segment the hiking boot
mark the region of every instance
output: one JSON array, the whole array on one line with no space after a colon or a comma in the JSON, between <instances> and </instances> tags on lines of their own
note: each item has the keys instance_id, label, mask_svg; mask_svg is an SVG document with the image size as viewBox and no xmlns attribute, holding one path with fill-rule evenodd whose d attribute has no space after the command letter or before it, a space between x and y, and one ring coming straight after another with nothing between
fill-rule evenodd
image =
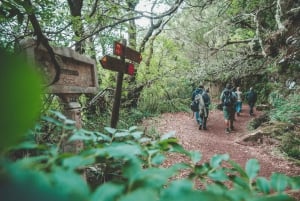
<instances>
[{"instance_id":1,"label":"hiking boot","mask_svg":"<svg viewBox=\"0 0 300 201\"><path fill-rule=\"evenodd\" d=\"M202 125L200 125L199 128L199 130L202 130Z\"/></svg>"},{"instance_id":2,"label":"hiking boot","mask_svg":"<svg viewBox=\"0 0 300 201\"><path fill-rule=\"evenodd\" d=\"M234 131L235 130L233 126L229 128L231 129L229 130Z\"/></svg>"},{"instance_id":3,"label":"hiking boot","mask_svg":"<svg viewBox=\"0 0 300 201\"><path fill-rule=\"evenodd\" d=\"M230 132L229 128L226 128L225 131L226 134L229 134Z\"/></svg>"},{"instance_id":4,"label":"hiking boot","mask_svg":"<svg viewBox=\"0 0 300 201\"><path fill-rule=\"evenodd\" d=\"M207 130L207 128L205 127L203 127L203 130Z\"/></svg>"}]
</instances>

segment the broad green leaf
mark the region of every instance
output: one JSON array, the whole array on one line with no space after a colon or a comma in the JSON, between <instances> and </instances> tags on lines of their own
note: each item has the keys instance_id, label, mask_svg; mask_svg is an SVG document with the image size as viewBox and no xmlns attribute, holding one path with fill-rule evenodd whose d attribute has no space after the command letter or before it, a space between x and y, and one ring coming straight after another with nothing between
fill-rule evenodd
<instances>
[{"instance_id":1,"label":"broad green leaf","mask_svg":"<svg viewBox=\"0 0 300 201\"><path fill-rule=\"evenodd\" d=\"M209 172L208 176L212 179L216 181L218 181L223 182L228 180L228 176L226 174L223 169L219 169L212 172Z\"/></svg>"},{"instance_id":2,"label":"broad green leaf","mask_svg":"<svg viewBox=\"0 0 300 201\"><path fill-rule=\"evenodd\" d=\"M222 195L224 195L228 189L223 185L221 185L213 183L214 184L210 184L206 186L206 190L215 194Z\"/></svg>"},{"instance_id":3,"label":"broad green leaf","mask_svg":"<svg viewBox=\"0 0 300 201\"><path fill-rule=\"evenodd\" d=\"M63 194L67 195L71 198L82 199L86 198L90 193L89 189L84 180L82 176L78 174L74 171L69 171L56 166L53 170L49 175L49 177L51 180L51 182L55 188L60 190Z\"/></svg>"},{"instance_id":4,"label":"broad green leaf","mask_svg":"<svg viewBox=\"0 0 300 201\"><path fill-rule=\"evenodd\" d=\"M148 168L146 169L141 169L141 171L135 172L135 174L130 178L131 180L131 186L133 186L136 188L148 188L160 190L164 185L166 185L170 177L174 175L176 171L174 168L166 168L168 169L160 168ZM131 178L134 177L134 180Z\"/></svg>"},{"instance_id":5,"label":"broad green leaf","mask_svg":"<svg viewBox=\"0 0 300 201\"><path fill-rule=\"evenodd\" d=\"M161 150L157 149L153 149L155 150L147 150L147 152L149 155L153 155L159 152Z\"/></svg>"},{"instance_id":6,"label":"broad green leaf","mask_svg":"<svg viewBox=\"0 0 300 201\"><path fill-rule=\"evenodd\" d=\"M177 163L173 165L168 169L172 169L171 170L176 172L180 171L184 169L190 169L191 168L189 164L185 163Z\"/></svg>"},{"instance_id":7,"label":"broad green leaf","mask_svg":"<svg viewBox=\"0 0 300 201\"><path fill-rule=\"evenodd\" d=\"M161 197L160 201L203 201L224 201L224 196L222 195L216 195L210 192L207 192L195 191L193 187L193 183L191 181L187 180L176 180L178 181L171 182L171 184L166 188L162 190Z\"/></svg>"},{"instance_id":8,"label":"broad green leaf","mask_svg":"<svg viewBox=\"0 0 300 201\"><path fill-rule=\"evenodd\" d=\"M40 156L26 157L25 157L17 161L16 160L16 164L20 166L20 167L37 168L40 164L41 166L41 163L46 161L50 158L49 157L48 155L38 155Z\"/></svg>"},{"instance_id":9,"label":"broad green leaf","mask_svg":"<svg viewBox=\"0 0 300 201\"><path fill-rule=\"evenodd\" d=\"M211 169L210 165L207 163L203 163L205 164L197 165L195 166L195 170L194 170L197 175L204 175L208 174L208 173Z\"/></svg>"},{"instance_id":10,"label":"broad green leaf","mask_svg":"<svg viewBox=\"0 0 300 201\"><path fill-rule=\"evenodd\" d=\"M139 189L135 191L129 193L124 196L123 196L118 200L121 201L133 201L137 200L144 201L152 201L157 200L157 198L158 192L157 192L150 188L146 189Z\"/></svg>"},{"instance_id":11,"label":"broad green leaf","mask_svg":"<svg viewBox=\"0 0 300 201\"><path fill-rule=\"evenodd\" d=\"M140 143L145 143L153 141L151 140L153 139L146 137L144 137L140 139L139 140Z\"/></svg>"},{"instance_id":12,"label":"broad green leaf","mask_svg":"<svg viewBox=\"0 0 300 201\"><path fill-rule=\"evenodd\" d=\"M189 152L190 157L193 163L194 164L198 163L201 159L202 158L202 154L200 152L196 151L192 152Z\"/></svg>"},{"instance_id":13,"label":"broad green leaf","mask_svg":"<svg viewBox=\"0 0 300 201\"><path fill-rule=\"evenodd\" d=\"M131 185L137 178L138 180L138 176L142 170L142 164L138 158L133 158L131 159L126 161L123 166L123 176L128 178L128 179Z\"/></svg>"},{"instance_id":14,"label":"broad green leaf","mask_svg":"<svg viewBox=\"0 0 300 201\"><path fill-rule=\"evenodd\" d=\"M87 166L88 165L93 164L95 162L95 158L93 157L83 157L79 155L74 155L76 156L69 157L64 159L63 161L63 165L66 167L71 168L69 169L74 169Z\"/></svg>"},{"instance_id":15,"label":"broad green leaf","mask_svg":"<svg viewBox=\"0 0 300 201\"><path fill-rule=\"evenodd\" d=\"M104 129L109 133L113 135L115 134L117 130L113 128L109 127L105 127Z\"/></svg>"},{"instance_id":16,"label":"broad green leaf","mask_svg":"<svg viewBox=\"0 0 300 201\"><path fill-rule=\"evenodd\" d=\"M114 143L109 146L104 148L103 147L102 153L103 151L108 154L112 157L119 158L127 159L129 158L136 157L136 156L141 154L142 153L140 148L138 145L122 143Z\"/></svg>"},{"instance_id":17,"label":"broad green leaf","mask_svg":"<svg viewBox=\"0 0 300 201\"><path fill-rule=\"evenodd\" d=\"M89 141L93 141L94 143L97 139L97 137L94 133L94 132L89 131L82 129L78 129L80 130L75 130L73 135L69 138L69 141L80 140Z\"/></svg>"},{"instance_id":18,"label":"broad green leaf","mask_svg":"<svg viewBox=\"0 0 300 201\"><path fill-rule=\"evenodd\" d=\"M0 179L1 187L0 189L1 199L8 200L20 200L29 201L33 200L54 201L66 201L70 199L70 198L61 192L60 189L55 188L50 182L49 176L44 173L40 171L37 171L33 168L25 168L18 163L16 164L1 164L2 172L5 172L5 178L10 178L5 180L2 173ZM75 201L79 201L81 199L72 199Z\"/></svg>"},{"instance_id":19,"label":"broad green leaf","mask_svg":"<svg viewBox=\"0 0 300 201\"><path fill-rule=\"evenodd\" d=\"M62 120L64 121L68 119L67 118L65 115L58 111L49 111L52 113L57 117Z\"/></svg>"},{"instance_id":20,"label":"broad green leaf","mask_svg":"<svg viewBox=\"0 0 300 201\"><path fill-rule=\"evenodd\" d=\"M285 190L288 186L288 177L282 174L277 173L273 173L270 178L270 182L272 189L278 192L281 192Z\"/></svg>"},{"instance_id":21,"label":"broad green leaf","mask_svg":"<svg viewBox=\"0 0 300 201\"><path fill-rule=\"evenodd\" d=\"M175 151L180 152L184 149L179 145L177 143L178 140L175 138L169 138L164 140L163 140L158 143L160 147L160 149L165 151L166 150L172 149L171 150L171 151Z\"/></svg>"},{"instance_id":22,"label":"broad green leaf","mask_svg":"<svg viewBox=\"0 0 300 201\"><path fill-rule=\"evenodd\" d=\"M157 154L152 158L151 163L155 165L159 165L163 163L166 157L165 156L165 155L159 153Z\"/></svg>"},{"instance_id":23,"label":"broad green leaf","mask_svg":"<svg viewBox=\"0 0 300 201\"><path fill-rule=\"evenodd\" d=\"M228 162L231 164L235 171L237 171L242 178L247 178L248 180L248 177L246 173L242 167L237 163L235 161L229 160Z\"/></svg>"},{"instance_id":24,"label":"broad green leaf","mask_svg":"<svg viewBox=\"0 0 300 201\"><path fill-rule=\"evenodd\" d=\"M144 132L139 131L135 131L137 132L133 132L129 134L131 135L135 138L133 139L140 139L142 137L143 133Z\"/></svg>"},{"instance_id":25,"label":"broad green leaf","mask_svg":"<svg viewBox=\"0 0 300 201\"><path fill-rule=\"evenodd\" d=\"M296 177L291 177L290 180L290 185L292 189L296 190L300 190L300 176L294 176Z\"/></svg>"},{"instance_id":26,"label":"broad green leaf","mask_svg":"<svg viewBox=\"0 0 300 201\"><path fill-rule=\"evenodd\" d=\"M259 163L257 159L251 159L247 161L245 169L247 176L248 174L249 179L253 180L257 175L260 169L260 167Z\"/></svg>"},{"instance_id":27,"label":"broad green leaf","mask_svg":"<svg viewBox=\"0 0 300 201\"><path fill-rule=\"evenodd\" d=\"M256 185L259 191L260 191L266 194L269 194L271 189L270 187L270 183L267 179L262 177L258 177L256 180Z\"/></svg>"},{"instance_id":28,"label":"broad green leaf","mask_svg":"<svg viewBox=\"0 0 300 201\"><path fill-rule=\"evenodd\" d=\"M287 196L289 195L279 194L281 195L274 195L270 196L266 197L268 196L263 196L250 199L247 200L252 201L295 201L295 199L291 197Z\"/></svg>"},{"instance_id":29,"label":"broad green leaf","mask_svg":"<svg viewBox=\"0 0 300 201\"><path fill-rule=\"evenodd\" d=\"M251 191L247 191L243 189L239 188L233 188L235 189L226 190L224 193L224 197L228 198L223 200L238 201L243 201L241 200L245 201L247 200L248 201L249 198L253 195Z\"/></svg>"},{"instance_id":30,"label":"broad green leaf","mask_svg":"<svg viewBox=\"0 0 300 201\"><path fill-rule=\"evenodd\" d=\"M168 140L170 147L171 145L170 151L179 153L188 155L188 151L186 151L179 143L178 145L178 140L176 139L172 139L171 142L169 138L169 142Z\"/></svg>"},{"instance_id":31,"label":"broad green leaf","mask_svg":"<svg viewBox=\"0 0 300 201\"><path fill-rule=\"evenodd\" d=\"M130 133L128 132L116 132L114 136L116 138L121 137L125 137L130 135Z\"/></svg>"},{"instance_id":32,"label":"broad green leaf","mask_svg":"<svg viewBox=\"0 0 300 201\"><path fill-rule=\"evenodd\" d=\"M183 198L185 193L185 192L189 192L193 190L193 185L192 181L185 179L181 180L178 180L171 182L169 186L165 189L163 191L163 196L170 198L174 198L174 199L179 197ZM186 199L181 199L184 200Z\"/></svg>"},{"instance_id":33,"label":"broad green leaf","mask_svg":"<svg viewBox=\"0 0 300 201\"><path fill-rule=\"evenodd\" d=\"M137 129L137 126L133 126L129 128L129 132L131 132Z\"/></svg>"},{"instance_id":34,"label":"broad green leaf","mask_svg":"<svg viewBox=\"0 0 300 201\"><path fill-rule=\"evenodd\" d=\"M239 177L240 176L235 176L230 180L232 180L234 185L237 188L241 188L245 190L243 191L250 191L251 189L251 187L249 185L249 181L248 177L247 179Z\"/></svg>"},{"instance_id":35,"label":"broad green leaf","mask_svg":"<svg viewBox=\"0 0 300 201\"><path fill-rule=\"evenodd\" d=\"M76 121L69 119L67 119L64 121L64 125L65 124L70 126L71 125L75 126L76 122Z\"/></svg>"},{"instance_id":36,"label":"broad green leaf","mask_svg":"<svg viewBox=\"0 0 300 201\"><path fill-rule=\"evenodd\" d=\"M98 138L97 140L102 140L108 142L112 141L111 140L111 137L102 133L98 132L94 132L96 136L97 134Z\"/></svg>"},{"instance_id":37,"label":"broad green leaf","mask_svg":"<svg viewBox=\"0 0 300 201\"><path fill-rule=\"evenodd\" d=\"M47 116L43 116L42 119L43 120L44 120L57 126L62 127L63 125L63 123L57 119Z\"/></svg>"},{"instance_id":38,"label":"broad green leaf","mask_svg":"<svg viewBox=\"0 0 300 201\"><path fill-rule=\"evenodd\" d=\"M34 66L31 66L25 59L15 55L10 55L0 49L1 72L0 75L0 90L2 95L0 99L0 126L1 130L0 137L0 149L12 146L22 138L30 128L34 127L35 123L39 116L42 102L41 98L42 90L42 80L40 75L34 70Z\"/></svg>"},{"instance_id":39,"label":"broad green leaf","mask_svg":"<svg viewBox=\"0 0 300 201\"><path fill-rule=\"evenodd\" d=\"M13 147L14 150L23 149L42 149L46 148L42 145L39 145L32 141L24 141L26 142L22 142L16 146Z\"/></svg>"},{"instance_id":40,"label":"broad green leaf","mask_svg":"<svg viewBox=\"0 0 300 201\"><path fill-rule=\"evenodd\" d=\"M211 167L215 168L219 167L222 161L226 161L230 159L228 158L230 158L228 154L224 154L220 155L216 154L218 155L214 155L210 160L210 163Z\"/></svg>"},{"instance_id":41,"label":"broad green leaf","mask_svg":"<svg viewBox=\"0 0 300 201\"><path fill-rule=\"evenodd\" d=\"M91 197L91 201L113 201L117 200L117 198L121 196L125 188L124 186L120 184L116 184L108 182L107 182L98 187L92 195Z\"/></svg>"},{"instance_id":42,"label":"broad green leaf","mask_svg":"<svg viewBox=\"0 0 300 201\"><path fill-rule=\"evenodd\" d=\"M76 140L85 141L91 141L92 140L91 137L90 137L83 135L73 135L67 140L70 141L78 141Z\"/></svg>"}]
</instances>

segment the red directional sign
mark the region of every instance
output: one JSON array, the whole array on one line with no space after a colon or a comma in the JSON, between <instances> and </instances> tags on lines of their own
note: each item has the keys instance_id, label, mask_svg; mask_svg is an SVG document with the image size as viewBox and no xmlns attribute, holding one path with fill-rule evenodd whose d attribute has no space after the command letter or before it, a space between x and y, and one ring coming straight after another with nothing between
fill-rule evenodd
<instances>
[{"instance_id":1,"label":"red directional sign","mask_svg":"<svg viewBox=\"0 0 300 201\"><path fill-rule=\"evenodd\" d=\"M100 62L103 68L108 69L113 71L122 72L130 75L134 75L134 65L132 63L122 62L120 59L116 58L106 55L100 60Z\"/></svg>"},{"instance_id":2,"label":"red directional sign","mask_svg":"<svg viewBox=\"0 0 300 201\"><path fill-rule=\"evenodd\" d=\"M120 72L124 72L125 66L126 64L120 60L121 59L115 58L107 55L103 57L100 61L101 64L103 68L108 69L114 71Z\"/></svg>"},{"instance_id":3,"label":"red directional sign","mask_svg":"<svg viewBox=\"0 0 300 201\"><path fill-rule=\"evenodd\" d=\"M128 59L133 61L139 63L141 62L142 58L141 54L135 50L132 49L128 47L126 47L122 44L116 41L114 43L114 49L113 54L119 56L123 56Z\"/></svg>"}]
</instances>

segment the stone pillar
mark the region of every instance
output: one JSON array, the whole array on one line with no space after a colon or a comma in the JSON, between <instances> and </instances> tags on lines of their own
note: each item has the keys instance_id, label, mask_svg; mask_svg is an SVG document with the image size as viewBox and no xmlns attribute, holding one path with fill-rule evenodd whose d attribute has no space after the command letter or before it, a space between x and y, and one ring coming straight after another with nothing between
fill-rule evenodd
<instances>
[{"instance_id":1,"label":"stone pillar","mask_svg":"<svg viewBox=\"0 0 300 201\"><path fill-rule=\"evenodd\" d=\"M82 128L81 115L81 106L78 100L79 95L77 94L60 94L59 96L62 104L64 107L64 114L67 118L75 121L75 124L78 129ZM67 139L71 136L61 136L66 138L62 140L61 151L64 152L68 152L77 153L81 150L83 149L83 142L79 140L70 142L67 142Z\"/></svg>"}]
</instances>

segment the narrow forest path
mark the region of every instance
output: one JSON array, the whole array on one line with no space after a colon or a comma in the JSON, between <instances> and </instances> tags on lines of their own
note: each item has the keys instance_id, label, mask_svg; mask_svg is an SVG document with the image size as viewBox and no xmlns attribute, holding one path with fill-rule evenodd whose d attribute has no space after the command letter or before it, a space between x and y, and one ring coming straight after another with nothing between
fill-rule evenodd
<instances>
[{"instance_id":1,"label":"narrow forest path","mask_svg":"<svg viewBox=\"0 0 300 201\"><path fill-rule=\"evenodd\" d=\"M149 119L144 122L144 126L150 128L151 126L156 128L160 133L164 134L172 131L176 132L175 136L179 139L179 143L186 149L201 152L202 156L202 163L207 161L214 155L228 153L231 159L240 164L244 168L247 161L252 158L256 158L260 164L260 171L259 175L267 178L274 172L282 173L291 176L300 175L300 166L284 158L279 154L277 153L272 145L258 145L254 146L244 145L236 142L251 131L247 131L247 125L250 120L262 114L262 112L256 111L254 117L249 116L247 112L248 108L244 106L241 116L237 117L234 123L235 131L228 134L225 133L225 128L222 111L216 110L210 111L207 126L208 130L199 130L196 122L193 117L192 112L188 113L181 112L177 113L166 113L157 118ZM181 156L170 154L170 155L165 163L172 164L185 160Z\"/></svg>"}]
</instances>

